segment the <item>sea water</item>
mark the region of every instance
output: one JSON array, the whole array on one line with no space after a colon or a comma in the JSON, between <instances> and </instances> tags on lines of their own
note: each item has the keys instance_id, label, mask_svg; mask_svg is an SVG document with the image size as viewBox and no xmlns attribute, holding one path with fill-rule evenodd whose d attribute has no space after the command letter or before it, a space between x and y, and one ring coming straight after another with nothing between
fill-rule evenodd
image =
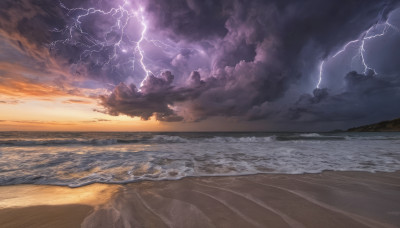
<instances>
[{"instance_id":1,"label":"sea water","mask_svg":"<svg viewBox=\"0 0 400 228\"><path fill-rule=\"evenodd\" d=\"M96 183L125 183L143 180L163 180L178 179L188 176L207 176L240 175L264 173L279 173L288 174L317 173L327 170L344 171L391 172L400 170L400 133L209 133L113 133L51 132L1 132L0 137L0 185L33 184L67 185L73 187Z\"/></svg>"}]
</instances>

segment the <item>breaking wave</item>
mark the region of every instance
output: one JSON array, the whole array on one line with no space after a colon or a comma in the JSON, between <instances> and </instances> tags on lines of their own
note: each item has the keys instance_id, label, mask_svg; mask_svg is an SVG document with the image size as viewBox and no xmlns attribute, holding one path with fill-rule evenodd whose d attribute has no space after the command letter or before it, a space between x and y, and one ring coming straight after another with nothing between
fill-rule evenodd
<instances>
[{"instance_id":1,"label":"breaking wave","mask_svg":"<svg viewBox=\"0 0 400 228\"><path fill-rule=\"evenodd\" d=\"M400 140L400 135L339 135L312 133L293 133L291 134L271 134L267 136L212 136L208 135L199 137L194 137L190 135L182 136L177 135L157 134L137 137L95 138L7 138L0 139L0 147L11 146L19 147L44 146L75 146L79 145L98 146L106 146L122 144L138 144L142 143L149 144L178 143L265 143L277 141L319 141L342 140Z\"/></svg>"},{"instance_id":2,"label":"breaking wave","mask_svg":"<svg viewBox=\"0 0 400 228\"><path fill-rule=\"evenodd\" d=\"M0 133L0 185L23 184L42 184L65 185L75 187L97 182L102 183L124 183L145 180L165 180L178 179L189 176L211 176L238 175L262 173L284 173L288 174L317 173L326 170L355 171L393 171L400 170L400 133L336 133L177 133L20 133Z\"/></svg>"}]
</instances>

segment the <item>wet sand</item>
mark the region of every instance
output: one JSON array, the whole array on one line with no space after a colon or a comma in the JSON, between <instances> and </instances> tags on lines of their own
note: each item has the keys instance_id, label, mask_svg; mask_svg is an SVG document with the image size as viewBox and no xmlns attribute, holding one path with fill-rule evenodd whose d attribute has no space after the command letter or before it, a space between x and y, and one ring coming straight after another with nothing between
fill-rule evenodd
<instances>
[{"instance_id":1,"label":"wet sand","mask_svg":"<svg viewBox=\"0 0 400 228\"><path fill-rule=\"evenodd\" d=\"M123 185L96 185L73 189L62 187L43 186L33 191L23 191L33 186L0 187L0 215L1 227L31 227L200 227L400 227L400 173L330 172L319 174L285 175L268 174L244 176L187 178L177 181L142 182ZM33 200L28 204L22 203L35 195L41 195L40 200ZM22 200L18 200L22 190L25 194ZM59 200L65 197L69 200Z\"/></svg>"},{"instance_id":2,"label":"wet sand","mask_svg":"<svg viewBox=\"0 0 400 228\"><path fill-rule=\"evenodd\" d=\"M26 228L31 227L54 228L58 228L81 227L81 224L88 215L93 211L92 207L84 205L64 205L62 206L34 206L22 208L9 208L0 210L0 227L15 227Z\"/></svg>"}]
</instances>

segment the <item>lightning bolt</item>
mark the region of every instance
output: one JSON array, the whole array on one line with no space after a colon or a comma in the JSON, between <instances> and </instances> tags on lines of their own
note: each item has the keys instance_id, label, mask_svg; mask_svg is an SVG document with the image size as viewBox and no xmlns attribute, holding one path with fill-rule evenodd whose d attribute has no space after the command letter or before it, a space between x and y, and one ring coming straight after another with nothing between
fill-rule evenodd
<instances>
[{"instance_id":1,"label":"lightning bolt","mask_svg":"<svg viewBox=\"0 0 400 228\"><path fill-rule=\"evenodd\" d=\"M99 52L103 50L107 47L113 46L113 54L106 62L107 64L116 57L118 49L124 52L121 48L122 39L124 38L125 34L125 30L132 16L129 12L125 7L129 4L127 0L125 0L123 4L118 6L117 8L113 8L108 11L92 8L84 9L86 8L67 8L60 0L60 5L63 9L67 10L67 15L77 13L78 15L72 24L73 25L68 26L63 30L58 30L59 33L68 31L69 37L64 40L58 40L51 43L50 45L54 47L60 42L65 44L69 43L77 46L89 48L81 54L80 59L81 61L84 56L90 55L95 52ZM91 15L95 15L96 14L100 14L104 16L108 16L112 19L116 18L116 21L105 34L103 41L97 39L90 34L82 29L82 20ZM114 31L119 29L120 31L119 39L111 45L108 36L111 36ZM75 40L76 34L81 35L83 41L81 42ZM57 30L52 30L56 32Z\"/></svg>"},{"instance_id":2,"label":"lightning bolt","mask_svg":"<svg viewBox=\"0 0 400 228\"><path fill-rule=\"evenodd\" d=\"M372 40L386 35L388 30L391 29L395 31L399 34L400 34L400 29L395 26L388 21L384 22L386 23L380 24L376 24L372 26L367 30L361 34L361 36L357 39L347 42L339 51L334 54L331 58L335 58L346 51L349 46L353 45L358 44L358 51L356 55L352 58L353 60L357 57L360 57L361 61L361 63L364 69L363 73L365 74L369 71L367 70L371 70L376 74L377 74L376 70L367 64L365 57L365 53L366 51L365 47L366 41ZM319 88L322 80L323 74L323 69L324 65L327 60L323 59L319 67L319 79L316 88ZM380 33L372 34L374 29L375 31L379 25L384 27Z\"/></svg>"},{"instance_id":3,"label":"lightning bolt","mask_svg":"<svg viewBox=\"0 0 400 228\"><path fill-rule=\"evenodd\" d=\"M60 0L59 1L59 6L66 11L67 16L75 15L72 19L72 23L61 29L53 29L52 32L59 33L67 38L54 41L49 45L50 49L57 50L58 45L72 45L83 49L79 56L78 63L82 62L87 58L95 57L95 63L103 68L104 66L108 65L114 68L124 64L131 64L132 71L135 71L135 61L137 61L144 72L144 78L141 83L141 87L148 76L152 73L145 63L145 52L143 48L143 43L146 39L147 25L143 8L136 9L131 9L130 2L125 0L116 7L108 10L104 10L100 8L69 8ZM91 16L99 16L106 17L108 22L112 22L105 30L103 37L97 37L84 28L83 22ZM140 24L142 28L139 40L135 41L131 39L127 33L127 27L132 21ZM128 62L121 62L122 57L130 53L134 55L128 58ZM106 57L103 53L107 53ZM122 60L126 61L126 58Z\"/></svg>"},{"instance_id":4,"label":"lightning bolt","mask_svg":"<svg viewBox=\"0 0 400 228\"><path fill-rule=\"evenodd\" d=\"M320 85L322 81L323 67L325 62L324 60L320 63L319 70L319 80L316 88L319 89Z\"/></svg>"},{"instance_id":5,"label":"lightning bolt","mask_svg":"<svg viewBox=\"0 0 400 228\"><path fill-rule=\"evenodd\" d=\"M143 8L140 8L140 16L139 14L141 24L143 27L143 29L141 33L141 36L138 42L137 41L136 49L139 53L140 57L139 59L143 70L144 70L146 74L140 85L140 87L142 87L144 83L144 82L152 72L147 68L143 61L144 61L144 51L141 47L141 45L144 39L145 39L145 35L147 30L147 25L144 18L143 13Z\"/></svg>"},{"instance_id":6,"label":"lightning bolt","mask_svg":"<svg viewBox=\"0 0 400 228\"><path fill-rule=\"evenodd\" d=\"M96 7L84 8L69 8L60 0L58 0L60 8L66 11L66 15L70 18L71 22L66 26L60 29L56 28L50 31L60 34L62 39L56 40L49 45L50 50L57 50L61 47L67 47L79 48L79 58L73 63L77 65L89 62L104 69L111 69L113 73L131 74L135 73L144 77L140 82L139 92L148 78L153 73L150 68L146 63L146 56L145 47L153 46L159 48L172 58L183 50L189 50L200 54L206 57L206 53L201 46L182 47L179 43L161 41L147 37L148 25L145 16L144 8L137 4L133 4L140 7L133 7L130 0L120 0L118 5L113 8L104 10L102 4ZM134 23L141 28L136 34L139 38L132 39L129 35L128 30L130 23ZM94 27L95 32L92 25L89 29L86 23L93 19L93 16L97 21L97 18L106 19L106 22L102 23L100 28ZM141 67L138 72L135 66ZM117 71L121 66L123 71ZM125 71L127 65L129 71Z\"/></svg>"}]
</instances>

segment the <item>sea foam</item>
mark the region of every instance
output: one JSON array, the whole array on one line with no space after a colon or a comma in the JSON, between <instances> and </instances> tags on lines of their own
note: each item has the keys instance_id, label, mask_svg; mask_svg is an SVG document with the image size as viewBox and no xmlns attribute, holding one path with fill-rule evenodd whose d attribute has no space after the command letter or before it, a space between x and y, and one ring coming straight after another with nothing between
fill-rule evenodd
<instances>
[{"instance_id":1,"label":"sea foam","mask_svg":"<svg viewBox=\"0 0 400 228\"><path fill-rule=\"evenodd\" d=\"M289 174L308 173L317 173L326 170L346 170L375 172L376 171L393 171L400 170L400 133L341 133L337 134L317 133L47 133L18 133L1 136L0 145L0 185L21 184L47 184L77 186L98 182L105 183L124 183L145 180L157 180L178 179L188 176L209 176L240 175L262 173L285 173Z\"/></svg>"}]
</instances>

